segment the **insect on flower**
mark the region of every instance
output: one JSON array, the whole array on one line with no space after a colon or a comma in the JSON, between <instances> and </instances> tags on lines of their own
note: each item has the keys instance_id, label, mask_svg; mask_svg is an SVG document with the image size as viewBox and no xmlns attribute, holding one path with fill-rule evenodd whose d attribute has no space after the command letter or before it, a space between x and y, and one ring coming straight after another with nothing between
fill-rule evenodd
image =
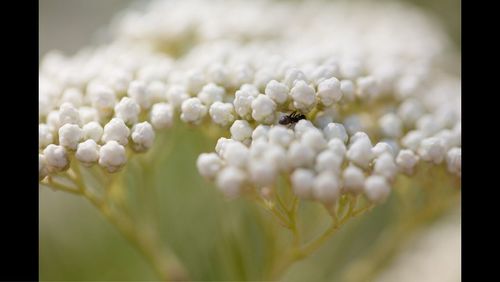
<instances>
[{"instance_id":1,"label":"insect on flower","mask_svg":"<svg viewBox=\"0 0 500 282\"><path fill-rule=\"evenodd\" d=\"M279 124L284 125L291 125L297 123L299 120L306 119L306 117L304 114L298 113L296 110L289 115L282 116L279 120Z\"/></svg>"}]
</instances>

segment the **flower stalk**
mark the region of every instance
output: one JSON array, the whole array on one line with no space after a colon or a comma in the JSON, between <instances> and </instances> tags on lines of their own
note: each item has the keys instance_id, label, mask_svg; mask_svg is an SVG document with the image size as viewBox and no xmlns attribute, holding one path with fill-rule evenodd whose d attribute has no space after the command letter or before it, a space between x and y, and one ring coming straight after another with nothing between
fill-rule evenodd
<instances>
[{"instance_id":1,"label":"flower stalk","mask_svg":"<svg viewBox=\"0 0 500 282\"><path fill-rule=\"evenodd\" d=\"M131 213L125 203L118 201L113 201L109 194L111 189L124 189L118 182L116 175L112 177L107 178L105 189L104 196L100 197L95 194L90 187L88 187L82 175L80 165L76 162L72 162L71 168L62 175L63 179L71 183L68 185L57 181L52 177L47 177L46 182L41 183L56 191L61 191L82 197L95 207L104 218L117 229L122 236L148 261L161 281L188 281L187 274L177 259L170 252L168 256L163 244L154 232L147 232L138 229L139 225L131 218ZM118 203L119 211L111 206L111 202Z\"/></svg>"}]
</instances>

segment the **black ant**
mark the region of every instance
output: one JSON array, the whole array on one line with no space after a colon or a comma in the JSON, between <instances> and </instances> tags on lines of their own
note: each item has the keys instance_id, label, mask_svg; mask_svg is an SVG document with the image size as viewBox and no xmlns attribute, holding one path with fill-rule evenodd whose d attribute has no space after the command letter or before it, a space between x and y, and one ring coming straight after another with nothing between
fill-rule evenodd
<instances>
[{"instance_id":1,"label":"black ant","mask_svg":"<svg viewBox=\"0 0 500 282\"><path fill-rule=\"evenodd\" d=\"M282 116L279 120L279 124L284 125L291 125L297 123L299 120L306 119L306 116L303 114L299 113L298 114L296 110L289 115L286 115Z\"/></svg>"}]
</instances>

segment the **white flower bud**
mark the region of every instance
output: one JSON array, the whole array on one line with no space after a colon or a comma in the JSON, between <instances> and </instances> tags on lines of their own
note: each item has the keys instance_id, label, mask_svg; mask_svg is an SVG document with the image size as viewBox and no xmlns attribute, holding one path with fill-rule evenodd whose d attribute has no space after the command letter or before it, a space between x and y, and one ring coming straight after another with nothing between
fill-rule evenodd
<instances>
[{"instance_id":1,"label":"white flower bud","mask_svg":"<svg viewBox=\"0 0 500 282\"><path fill-rule=\"evenodd\" d=\"M314 171L307 169L297 169L292 173L291 177L291 181L294 193L300 198L305 199L312 199L312 188L315 178Z\"/></svg>"},{"instance_id":2,"label":"white flower bud","mask_svg":"<svg viewBox=\"0 0 500 282\"><path fill-rule=\"evenodd\" d=\"M106 117L111 115L116 102L116 98L115 94L112 89L103 85L94 85L89 87L89 96L91 100L92 107L98 111L100 117Z\"/></svg>"},{"instance_id":3,"label":"white flower bud","mask_svg":"<svg viewBox=\"0 0 500 282\"><path fill-rule=\"evenodd\" d=\"M289 88L291 88L296 82L300 81L304 81L304 82L308 81L308 80L304 73L300 70L296 68L291 68L286 72L284 80L284 84Z\"/></svg>"},{"instance_id":4,"label":"white flower bud","mask_svg":"<svg viewBox=\"0 0 500 282\"><path fill-rule=\"evenodd\" d=\"M442 104L437 110L434 114L434 121L436 125L440 128L445 128L453 126L457 119L457 116L456 109L448 104Z\"/></svg>"},{"instance_id":5,"label":"white flower bud","mask_svg":"<svg viewBox=\"0 0 500 282\"><path fill-rule=\"evenodd\" d=\"M397 138L401 136L402 132L402 123L398 116L393 113L387 113L379 119L379 125L382 131L382 134L387 137L393 138Z\"/></svg>"},{"instance_id":6,"label":"white flower bud","mask_svg":"<svg viewBox=\"0 0 500 282\"><path fill-rule=\"evenodd\" d=\"M257 159L264 158L267 150L270 144L265 139L261 138L260 139L252 140L252 142L249 148L250 154L250 158Z\"/></svg>"},{"instance_id":7,"label":"white flower bud","mask_svg":"<svg viewBox=\"0 0 500 282\"><path fill-rule=\"evenodd\" d=\"M447 152L446 159L448 171L461 177L461 148L458 147L454 147Z\"/></svg>"},{"instance_id":8,"label":"white flower bud","mask_svg":"<svg viewBox=\"0 0 500 282\"><path fill-rule=\"evenodd\" d=\"M388 143L384 142L379 142L372 148L372 152L374 156L374 157L378 157L385 153L388 153L394 156L395 154L394 149Z\"/></svg>"},{"instance_id":9,"label":"white flower bud","mask_svg":"<svg viewBox=\"0 0 500 282\"><path fill-rule=\"evenodd\" d=\"M346 131L343 125L338 123L330 123L326 125L326 126L323 130L325 137L329 140L334 139L332 138L337 138L343 142L346 143L348 139L348 136Z\"/></svg>"},{"instance_id":10,"label":"white flower bud","mask_svg":"<svg viewBox=\"0 0 500 282\"><path fill-rule=\"evenodd\" d=\"M98 113L96 109L91 107L80 107L79 110L79 112L82 124L86 124L91 122L94 121L99 121L99 117Z\"/></svg>"},{"instance_id":11,"label":"white flower bud","mask_svg":"<svg viewBox=\"0 0 500 282\"><path fill-rule=\"evenodd\" d=\"M408 97L412 95L418 90L420 82L420 80L417 76L409 74L401 77L397 83L395 87L395 94L398 98L403 99Z\"/></svg>"},{"instance_id":12,"label":"white flower bud","mask_svg":"<svg viewBox=\"0 0 500 282\"><path fill-rule=\"evenodd\" d=\"M155 129L163 129L171 127L173 123L174 113L174 108L172 104L168 103L157 103L152 106L152 108L150 114L150 119L151 123Z\"/></svg>"},{"instance_id":13,"label":"white flower bud","mask_svg":"<svg viewBox=\"0 0 500 282\"><path fill-rule=\"evenodd\" d=\"M308 120L303 119L301 120L300 120L295 124L294 129L296 138L301 138L304 133L310 130L314 130L317 128Z\"/></svg>"},{"instance_id":14,"label":"white flower bud","mask_svg":"<svg viewBox=\"0 0 500 282\"><path fill-rule=\"evenodd\" d=\"M363 168L367 168L373 158L372 147L370 140L366 138L360 138L351 144L346 154L347 158L355 164Z\"/></svg>"},{"instance_id":15,"label":"white flower bud","mask_svg":"<svg viewBox=\"0 0 500 282\"><path fill-rule=\"evenodd\" d=\"M168 102L176 108L180 108L182 104L185 100L189 99L189 95L183 86L175 85L173 86L172 86L168 89L166 94Z\"/></svg>"},{"instance_id":16,"label":"white flower bud","mask_svg":"<svg viewBox=\"0 0 500 282\"><path fill-rule=\"evenodd\" d=\"M251 84L242 84L240 88L241 91L246 92L251 95L255 97L259 94L259 90L255 85Z\"/></svg>"},{"instance_id":17,"label":"white flower bud","mask_svg":"<svg viewBox=\"0 0 500 282\"><path fill-rule=\"evenodd\" d=\"M266 86L265 90L265 94L275 102L278 104L284 104L288 99L289 93L289 89L286 85L275 80L271 80Z\"/></svg>"},{"instance_id":18,"label":"white flower bud","mask_svg":"<svg viewBox=\"0 0 500 282\"><path fill-rule=\"evenodd\" d=\"M254 71L249 65L245 64L241 65L239 65L235 67L232 74L232 78L233 82L232 85L235 86L241 85L246 83L250 83L253 81L254 77Z\"/></svg>"},{"instance_id":19,"label":"white flower bud","mask_svg":"<svg viewBox=\"0 0 500 282\"><path fill-rule=\"evenodd\" d=\"M292 130L280 125L275 125L277 126L274 126L270 129L268 134L269 138L269 142L275 144L279 145L283 147L288 147L290 144L294 139L294 134Z\"/></svg>"},{"instance_id":20,"label":"white flower bud","mask_svg":"<svg viewBox=\"0 0 500 282\"><path fill-rule=\"evenodd\" d=\"M138 123L133 126L131 134L131 138L133 142L133 149L139 152L143 152L147 150L153 146L155 137L155 133L152 126L147 121L143 121L145 122Z\"/></svg>"},{"instance_id":21,"label":"white flower bud","mask_svg":"<svg viewBox=\"0 0 500 282\"><path fill-rule=\"evenodd\" d=\"M318 90L317 95L320 101L323 105L327 107L339 102L341 99L343 94L340 87L340 82L337 78L333 77L330 78L322 81L318 86Z\"/></svg>"},{"instance_id":22,"label":"white flower bud","mask_svg":"<svg viewBox=\"0 0 500 282\"><path fill-rule=\"evenodd\" d=\"M300 142L294 141L290 145L287 156L288 156L288 160L289 164L293 167L304 167L313 166L316 155L314 149Z\"/></svg>"},{"instance_id":23,"label":"white flower bud","mask_svg":"<svg viewBox=\"0 0 500 282\"><path fill-rule=\"evenodd\" d=\"M309 86L306 82L302 80L297 80L294 85L290 92L290 94L293 100L293 104L295 108L304 112L308 112L314 105L316 101L315 96L315 92L313 88Z\"/></svg>"},{"instance_id":24,"label":"white flower bud","mask_svg":"<svg viewBox=\"0 0 500 282\"><path fill-rule=\"evenodd\" d=\"M275 78L275 73L271 70L268 68L264 67L257 70L254 77L254 85L259 89L264 89L267 84L268 83Z\"/></svg>"},{"instance_id":25,"label":"white flower bud","mask_svg":"<svg viewBox=\"0 0 500 282\"><path fill-rule=\"evenodd\" d=\"M245 172L240 169L236 167L229 166L225 168L219 172L216 178L216 184L219 190L223 193L226 198L231 199L237 198L241 193L241 191L246 180L246 176Z\"/></svg>"},{"instance_id":26,"label":"white flower bud","mask_svg":"<svg viewBox=\"0 0 500 282\"><path fill-rule=\"evenodd\" d=\"M249 119L251 115L252 109L251 105L253 101L258 94L259 93L255 94L251 91L241 89L235 92L235 98L233 102L236 113L241 117L245 119Z\"/></svg>"},{"instance_id":27,"label":"white flower bud","mask_svg":"<svg viewBox=\"0 0 500 282\"><path fill-rule=\"evenodd\" d=\"M186 80L185 84L187 88L186 90L190 93L194 94L199 92L205 83L205 79L203 74L201 71L197 70L190 70L186 75Z\"/></svg>"},{"instance_id":28,"label":"white flower bud","mask_svg":"<svg viewBox=\"0 0 500 282\"><path fill-rule=\"evenodd\" d=\"M248 158L249 158L249 150L246 146L239 142L229 142L225 147L223 153L223 157L224 159L229 165L238 167L242 168L246 166Z\"/></svg>"},{"instance_id":29,"label":"white flower bud","mask_svg":"<svg viewBox=\"0 0 500 282\"><path fill-rule=\"evenodd\" d=\"M147 91L150 93L150 97L151 101L155 103L160 102L165 100L167 87L166 87L165 83L159 80L155 80L150 83L147 87Z\"/></svg>"},{"instance_id":30,"label":"white flower bud","mask_svg":"<svg viewBox=\"0 0 500 282\"><path fill-rule=\"evenodd\" d=\"M380 143L386 144L389 146L387 147L385 146L387 145L381 145L385 147L383 150L386 151L386 150L394 156L396 156L398 153L400 149L399 143L400 141L396 139L382 139ZM374 153L376 152L375 150Z\"/></svg>"},{"instance_id":31,"label":"white flower bud","mask_svg":"<svg viewBox=\"0 0 500 282\"><path fill-rule=\"evenodd\" d=\"M59 144L71 150L75 150L77 147L78 143L82 140L83 136L83 132L81 128L77 125L75 124L71 124L67 123L62 126L59 130Z\"/></svg>"},{"instance_id":32,"label":"white flower bud","mask_svg":"<svg viewBox=\"0 0 500 282\"><path fill-rule=\"evenodd\" d=\"M407 99L399 106L398 111L398 115L401 119L405 125L409 127L414 125L417 120L423 115L425 110L423 106L419 100L413 99Z\"/></svg>"},{"instance_id":33,"label":"white flower bud","mask_svg":"<svg viewBox=\"0 0 500 282\"><path fill-rule=\"evenodd\" d=\"M130 82L127 92L128 96L134 100L139 105L141 109L148 109L150 106L152 101L150 92L149 91L144 81L137 80Z\"/></svg>"},{"instance_id":34,"label":"white flower bud","mask_svg":"<svg viewBox=\"0 0 500 282\"><path fill-rule=\"evenodd\" d=\"M316 157L316 161L315 168L317 172L327 171L338 174L340 170L341 165L343 161L344 156L343 155L339 155L334 152L331 150L324 150Z\"/></svg>"},{"instance_id":35,"label":"white flower bud","mask_svg":"<svg viewBox=\"0 0 500 282\"><path fill-rule=\"evenodd\" d=\"M351 145L355 143L357 141L362 139L371 143L369 136L365 132L359 131L352 135L349 141L349 145Z\"/></svg>"},{"instance_id":36,"label":"white flower bud","mask_svg":"<svg viewBox=\"0 0 500 282\"><path fill-rule=\"evenodd\" d=\"M218 139L218 140L215 147L215 150L220 157L224 156L224 153L227 145L234 142L238 142L237 141L223 137L222 137Z\"/></svg>"},{"instance_id":37,"label":"white flower bud","mask_svg":"<svg viewBox=\"0 0 500 282\"><path fill-rule=\"evenodd\" d=\"M223 65L219 63L215 63L215 64L210 65L207 71L207 74L208 80L213 81L218 84L221 85L226 85L224 86L230 85L229 71L226 66ZM200 100L202 100L203 101L204 100L200 98Z\"/></svg>"},{"instance_id":38,"label":"white flower bud","mask_svg":"<svg viewBox=\"0 0 500 282\"><path fill-rule=\"evenodd\" d=\"M107 74L108 76L106 80L107 84L117 93L124 94L133 78L132 74L128 71L124 70L120 68L115 68Z\"/></svg>"},{"instance_id":39,"label":"white flower bud","mask_svg":"<svg viewBox=\"0 0 500 282\"><path fill-rule=\"evenodd\" d=\"M69 168L69 160L66 151L63 146L51 144L44 149L43 153L47 166L49 172L56 172L63 171Z\"/></svg>"},{"instance_id":40,"label":"white flower bud","mask_svg":"<svg viewBox=\"0 0 500 282\"><path fill-rule=\"evenodd\" d=\"M340 66L340 70L342 77L346 78L351 79L355 78L361 75L363 68L362 63L358 60L353 59L349 59L341 62Z\"/></svg>"},{"instance_id":41,"label":"white flower bud","mask_svg":"<svg viewBox=\"0 0 500 282\"><path fill-rule=\"evenodd\" d=\"M403 172L407 174L412 174L415 166L418 162L419 158L412 150L404 149L399 152L397 157L396 159L396 163Z\"/></svg>"},{"instance_id":42,"label":"white flower bud","mask_svg":"<svg viewBox=\"0 0 500 282\"><path fill-rule=\"evenodd\" d=\"M103 134L103 129L101 125L97 122L93 121L88 123L83 126L83 135L85 140L90 139L94 140L96 142L100 142L101 139Z\"/></svg>"},{"instance_id":43,"label":"white flower bud","mask_svg":"<svg viewBox=\"0 0 500 282\"><path fill-rule=\"evenodd\" d=\"M99 157L99 148L97 144L94 140L90 139L78 144L77 150L75 155L76 157L83 165L88 167L92 165L98 161Z\"/></svg>"},{"instance_id":44,"label":"white flower bud","mask_svg":"<svg viewBox=\"0 0 500 282\"><path fill-rule=\"evenodd\" d=\"M432 161L433 163L438 164L442 162L444 158L446 153L445 148L441 139L435 137L431 137L422 140L418 149L418 153L422 159L422 160L427 161Z\"/></svg>"},{"instance_id":45,"label":"white flower bud","mask_svg":"<svg viewBox=\"0 0 500 282\"><path fill-rule=\"evenodd\" d=\"M393 156L389 153L383 153L382 155L375 159L374 164L373 172L376 174L384 176L386 179L390 180L394 180L395 177L398 171L397 167L394 161Z\"/></svg>"},{"instance_id":46,"label":"white flower bud","mask_svg":"<svg viewBox=\"0 0 500 282\"><path fill-rule=\"evenodd\" d=\"M416 123L416 128L426 136L430 136L438 132L441 128L432 115L428 114L419 118Z\"/></svg>"},{"instance_id":47,"label":"white flower bud","mask_svg":"<svg viewBox=\"0 0 500 282\"><path fill-rule=\"evenodd\" d=\"M344 142L337 138L332 138L328 143L328 148L337 155L340 156L344 157L346 153L347 149L344 143Z\"/></svg>"},{"instance_id":48,"label":"white flower bud","mask_svg":"<svg viewBox=\"0 0 500 282\"><path fill-rule=\"evenodd\" d=\"M316 176L315 180L314 180L312 192L315 199L323 203L327 204L331 204L335 202L339 198L341 191L341 184L339 178L334 174L330 172L326 171Z\"/></svg>"},{"instance_id":49,"label":"white flower bud","mask_svg":"<svg viewBox=\"0 0 500 282\"><path fill-rule=\"evenodd\" d=\"M271 127L267 125L265 125L259 124L254 130L251 137L253 141L254 140L257 140L263 138L261 139L267 140L268 136L268 132L269 132Z\"/></svg>"},{"instance_id":50,"label":"white flower bud","mask_svg":"<svg viewBox=\"0 0 500 282\"><path fill-rule=\"evenodd\" d=\"M181 115L181 119L185 122L187 122L197 124L201 122L204 117L207 113L207 107L201 103L201 101L197 98L189 98L182 103L181 110L182 111Z\"/></svg>"},{"instance_id":51,"label":"white flower bud","mask_svg":"<svg viewBox=\"0 0 500 282\"><path fill-rule=\"evenodd\" d=\"M208 179L214 179L217 174L222 168L222 161L219 156L215 153L201 153L197 160L197 167L200 174L204 177Z\"/></svg>"},{"instance_id":52,"label":"white flower bud","mask_svg":"<svg viewBox=\"0 0 500 282\"><path fill-rule=\"evenodd\" d=\"M135 100L128 97L123 97L120 101L120 102L116 104L114 108L116 116L117 117L123 120L126 124L131 125L135 124L138 120L139 114L141 109L139 105L140 104L137 104Z\"/></svg>"},{"instance_id":53,"label":"white flower bud","mask_svg":"<svg viewBox=\"0 0 500 282\"><path fill-rule=\"evenodd\" d=\"M386 179L382 176L376 175L372 175L365 180L364 189L365 194L370 201L378 204L382 203L386 200L390 193L391 189Z\"/></svg>"},{"instance_id":54,"label":"white flower bud","mask_svg":"<svg viewBox=\"0 0 500 282\"><path fill-rule=\"evenodd\" d=\"M317 84L322 82L323 81L332 77L340 75L340 71L338 65L334 64L330 64L326 65L323 65L316 68L313 72L312 77L315 81Z\"/></svg>"},{"instance_id":55,"label":"white flower bud","mask_svg":"<svg viewBox=\"0 0 500 282\"><path fill-rule=\"evenodd\" d=\"M61 125L59 119L59 112L57 111L52 111L48 113L47 118L47 124L53 133L57 132Z\"/></svg>"},{"instance_id":56,"label":"white flower bud","mask_svg":"<svg viewBox=\"0 0 500 282\"><path fill-rule=\"evenodd\" d=\"M169 65L170 63L168 59L164 60L164 58L156 58L160 60L152 64L144 65L140 66L136 73L136 77L137 79L148 83L159 80L164 80L166 75L170 71Z\"/></svg>"},{"instance_id":57,"label":"white flower bud","mask_svg":"<svg viewBox=\"0 0 500 282\"><path fill-rule=\"evenodd\" d=\"M347 192L353 193L357 194L362 192L364 186L365 176L362 170L351 163L343 172L343 175L342 173L344 187Z\"/></svg>"},{"instance_id":58,"label":"white flower bud","mask_svg":"<svg viewBox=\"0 0 500 282\"><path fill-rule=\"evenodd\" d=\"M301 137L301 142L305 145L311 148L317 152L321 151L327 147L327 142L324 137L321 131L317 129L313 129L315 130L310 130L304 133Z\"/></svg>"},{"instance_id":59,"label":"white flower bud","mask_svg":"<svg viewBox=\"0 0 500 282\"><path fill-rule=\"evenodd\" d=\"M365 99L374 98L380 95L381 91L380 86L376 79L372 76L368 76L366 77L362 77L357 79L356 81L358 88L358 95L361 99Z\"/></svg>"},{"instance_id":60,"label":"white flower bud","mask_svg":"<svg viewBox=\"0 0 500 282\"><path fill-rule=\"evenodd\" d=\"M271 123L274 119L274 115L276 108L276 103L271 99L265 95L260 94L251 102L252 114L252 118L259 122L266 123Z\"/></svg>"},{"instance_id":61,"label":"white flower bud","mask_svg":"<svg viewBox=\"0 0 500 282\"><path fill-rule=\"evenodd\" d=\"M453 134L452 130L446 129L444 129L440 131L433 137L440 138L442 141L444 146L446 151L447 151L451 148L457 146L461 145L460 144L457 140L456 136Z\"/></svg>"},{"instance_id":62,"label":"white flower bud","mask_svg":"<svg viewBox=\"0 0 500 282\"><path fill-rule=\"evenodd\" d=\"M83 101L83 96L81 92L78 88L67 88L63 93L61 101L64 103L69 103L75 107L77 108L81 106Z\"/></svg>"},{"instance_id":63,"label":"white flower bud","mask_svg":"<svg viewBox=\"0 0 500 282\"><path fill-rule=\"evenodd\" d=\"M128 137L130 133L129 129L125 124L123 120L118 118L113 118L105 125L102 137L102 141L106 143L113 140L118 142L120 144L125 146L128 142Z\"/></svg>"},{"instance_id":64,"label":"white flower bud","mask_svg":"<svg viewBox=\"0 0 500 282\"><path fill-rule=\"evenodd\" d=\"M199 92L197 96L202 103L207 106L209 106L218 101L220 102L222 101L225 94L225 89L213 83L209 83L202 88L201 92Z\"/></svg>"},{"instance_id":65,"label":"white flower bud","mask_svg":"<svg viewBox=\"0 0 500 282\"><path fill-rule=\"evenodd\" d=\"M125 148L117 142L113 140L111 140L101 147L99 153L99 159L98 161L99 165L106 169L111 173L116 172L122 167L126 164L127 160Z\"/></svg>"},{"instance_id":66,"label":"white flower bud","mask_svg":"<svg viewBox=\"0 0 500 282\"><path fill-rule=\"evenodd\" d=\"M80 125L81 123L79 112L74 106L69 103L64 103L60 106L59 113L59 123L61 126L67 124L73 124Z\"/></svg>"},{"instance_id":67,"label":"white flower bud","mask_svg":"<svg viewBox=\"0 0 500 282\"><path fill-rule=\"evenodd\" d=\"M340 88L342 92L342 96L343 100L348 101L346 102L351 102L355 100L355 92L354 83L350 80L341 80L340 83Z\"/></svg>"},{"instance_id":68,"label":"white flower bud","mask_svg":"<svg viewBox=\"0 0 500 282\"><path fill-rule=\"evenodd\" d=\"M39 148L44 148L48 145L53 143L53 135L50 128L47 124L40 123L39 126Z\"/></svg>"},{"instance_id":69,"label":"white flower bud","mask_svg":"<svg viewBox=\"0 0 500 282\"><path fill-rule=\"evenodd\" d=\"M236 120L232 125L230 128L231 136L232 139L237 141L241 141L242 142L251 138L253 131L253 130L249 123L245 120Z\"/></svg>"},{"instance_id":70,"label":"white flower bud","mask_svg":"<svg viewBox=\"0 0 500 282\"><path fill-rule=\"evenodd\" d=\"M210 106L209 113L214 123L218 124L222 126L225 126L233 122L235 118L234 112L234 108L232 103L225 103L217 101Z\"/></svg>"},{"instance_id":71,"label":"white flower bud","mask_svg":"<svg viewBox=\"0 0 500 282\"><path fill-rule=\"evenodd\" d=\"M401 139L401 144L406 148L410 149L413 151L417 151L418 148L421 142L425 137L423 133L419 131L415 130L413 130L409 132Z\"/></svg>"},{"instance_id":72,"label":"white flower bud","mask_svg":"<svg viewBox=\"0 0 500 282\"><path fill-rule=\"evenodd\" d=\"M272 162L266 159L252 159L249 163L249 168L248 166L250 176L250 180L258 187L272 186L276 179L277 173L277 169L276 165Z\"/></svg>"},{"instance_id":73,"label":"white flower bud","mask_svg":"<svg viewBox=\"0 0 500 282\"><path fill-rule=\"evenodd\" d=\"M278 145L270 144L269 143L266 147L263 158L269 161L274 164L274 166L278 168L281 171L287 171L289 167L289 165L287 161L287 151L282 147Z\"/></svg>"},{"instance_id":74,"label":"white flower bud","mask_svg":"<svg viewBox=\"0 0 500 282\"><path fill-rule=\"evenodd\" d=\"M41 181L47 176L49 172L45 158L45 156L41 154L39 154L39 181Z\"/></svg>"}]
</instances>

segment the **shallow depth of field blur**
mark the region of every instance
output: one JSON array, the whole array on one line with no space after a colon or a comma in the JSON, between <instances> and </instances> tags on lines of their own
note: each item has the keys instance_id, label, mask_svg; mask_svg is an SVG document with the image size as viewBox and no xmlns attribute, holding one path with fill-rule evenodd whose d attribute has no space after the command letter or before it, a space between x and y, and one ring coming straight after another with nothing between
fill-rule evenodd
<instances>
[{"instance_id":1,"label":"shallow depth of field blur","mask_svg":"<svg viewBox=\"0 0 500 282\"><path fill-rule=\"evenodd\" d=\"M266 263L260 259L262 250L255 249L256 241L264 241L265 232L255 221L254 213L257 206L242 199L227 201L196 172L196 158L202 152L212 151L215 144L204 136L199 130L188 128L185 124L177 123L168 138L143 157L155 152L164 156L155 156L157 163L148 166L149 170L128 175L128 185L136 185L140 178L146 179L148 184L136 197L151 197L156 203L157 213L161 223L161 234L186 265L193 279L213 280L217 278L252 280L255 272ZM87 202L76 196L46 189L39 189L39 267L40 281L86 281L133 280L138 281L155 280L156 276L138 252ZM444 217L432 223L408 242L400 254L380 274L379 281L460 281L460 207L457 206ZM39 57L56 48L70 55L82 47L99 39L99 29L108 23L113 15L133 3L129 0L39 0ZM392 207L396 199L392 196L385 204L376 208L370 213L355 219L347 225L322 248L310 258L292 266L282 281L337 281L337 270L355 258L363 248L368 248L383 232L395 211ZM420 1L409 1L439 17L460 51L460 0Z\"/></svg>"}]
</instances>

